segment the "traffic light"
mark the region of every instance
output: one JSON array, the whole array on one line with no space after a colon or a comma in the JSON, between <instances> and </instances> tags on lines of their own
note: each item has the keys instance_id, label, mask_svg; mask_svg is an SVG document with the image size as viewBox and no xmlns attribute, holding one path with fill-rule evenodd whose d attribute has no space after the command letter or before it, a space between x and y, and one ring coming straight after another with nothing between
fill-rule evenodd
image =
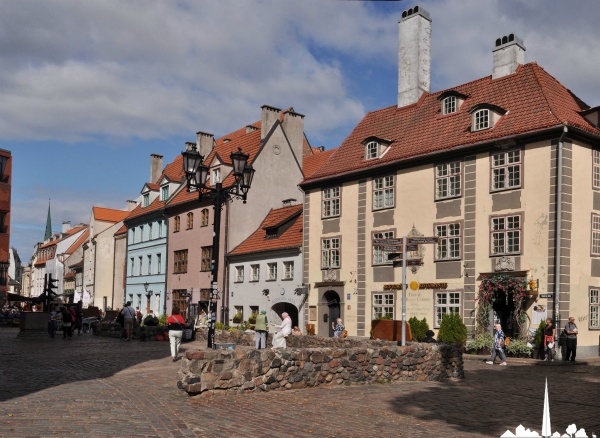
<instances>
[{"instance_id":1,"label":"traffic light","mask_svg":"<svg viewBox=\"0 0 600 438\"><path fill-rule=\"evenodd\" d=\"M58 279L54 279L52 278L52 274L48 274L47 284L46 289L46 293L49 298L53 295L58 295L56 291L57 287Z\"/></svg>"}]
</instances>

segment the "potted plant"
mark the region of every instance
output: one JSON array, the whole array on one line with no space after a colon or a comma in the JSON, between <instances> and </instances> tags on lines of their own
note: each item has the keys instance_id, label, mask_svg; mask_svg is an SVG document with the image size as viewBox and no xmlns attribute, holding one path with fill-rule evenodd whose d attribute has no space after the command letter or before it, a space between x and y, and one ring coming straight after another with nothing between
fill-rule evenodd
<instances>
[{"instance_id":1,"label":"potted plant","mask_svg":"<svg viewBox=\"0 0 600 438\"><path fill-rule=\"evenodd\" d=\"M481 332L483 333L478 333L467 343L466 350L469 354L485 355L490 356L493 344L493 335L488 332Z\"/></svg>"},{"instance_id":2,"label":"potted plant","mask_svg":"<svg viewBox=\"0 0 600 438\"><path fill-rule=\"evenodd\" d=\"M238 311L233 317L233 323L234 323L238 324L242 322L243 318L243 316L242 311Z\"/></svg>"}]
</instances>

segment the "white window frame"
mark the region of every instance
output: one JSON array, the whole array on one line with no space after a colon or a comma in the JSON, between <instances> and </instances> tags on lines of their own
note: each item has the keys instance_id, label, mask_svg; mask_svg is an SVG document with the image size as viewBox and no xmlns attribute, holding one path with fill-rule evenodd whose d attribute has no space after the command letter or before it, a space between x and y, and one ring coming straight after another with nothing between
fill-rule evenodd
<instances>
[{"instance_id":1,"label":"white window frame","mask_svg":"<svg viewBox=\"0 0 600 438\"><path fill-rule=\"evenodd\" d=\"M390 208L393 208L395 204L395 180L394 175L388 175L383 177L374 178L372 182L373 192L373 210L378 210Z\"/></svg>"},{"instance_id":2,"label":"white window frame","mask_svg":"<svg viewBox=\"0 0 600 438\"><path fill-rule=\"evenodd\" d=\"M170 186L166 185L162 187L161 188L161 199L162 201L166 201L168 199L169 195L169 187Z\"/></svg>"},{"instance_id":3,"label":"white window frame","mask_svg":"<svg viewBox=\"0 0 600 438\"><path fill-rule=\"evenodd\" d=\"M142 207L144 207L144 208L149 206L149 195L150 194L146 193L144 195L143 193L142 203Z\"/></svg>"},{"instance_id":4,"label":"white window frame","mask_svg":"<svg viewBox=\"0 0 600 438\"><path fill-rule=\"evenodd\" d=\"M507 255L516 255L521 253L522 247L523 218L521 213L498 216L494 216L490 217L490 253L492 256Z\"/></svg>"},{"instance_id":5,"label":"white window frame","mask_svg":"<svg viewBox=\"0 0 600 438\"><path fill-rule=\"evenodd\" d=\"M462 174L460 161L454 161L446 163L435 165L436 191L436 200L452 198L461 196L461 184Z\"/></svg>"},{"instance_id":6,"label":"white window frame","mask_svg":"<svg viewBox=\"0 0 600 438\"><path fill-rule=\"evenodd\" d=\"M254 264L250 266L251 272L251 276L250 281L252 282L256 282L260 280L260 265L258 264Z\"/></svg>"},{"instance_id":7,"label":"white window frame","mask_svg":"<svg viewBox=\"0 0 600 438\"><path fill-rule=\"evenodd\" d=\"M388 316L393 320L395 319L396 294L392 292L377 292L372 294L372 318L375 319Z\"/></svg>"},{"instance_id":8,"label":"white window frame","mask_svg":"<svg viewBox=\"0 0 600 438\"><path fill-rule=\"evenodd\" d=\"M596 189L600 189L600 150L594 148L593 153L593 188Z\"/></svg>"},{"instance_id":9,"label":"white window frame","mask_svg":"<svg viewBox=\"0 0 600 438\"><path fill-rule=\"evenodd\" d=\"M491 191L511 190L510 189L520 188L522 184L522 154L520 149L513 149L511 150L492 154L491 159Z\"/></svg>"},{"instance_id":10,"label":"white window frame","mask_svg":"<svg viewBox=\"0 0 600 438\"><path fill-rule=\"evenodd\" d=\"M148 275L152 274L152 255L147 255L147 273Z\"/></svg>"},{"instance_id":11,"label":"white window frame","mask_svg":"<svg viewBox=\"0 0 600 438\"><path fill-rule=\"evenodd\" d=\"M461 223L459 222L450 222L452 223L436 224L435 227L435 236L438 237L438 241L435 245L435 260L457 260L461 259L462 236Z\"/></svg>"},{"instance_id":12,"label":"white window frame","mask_svg":"<svg viewBox=\"0 0 600 438\"><path fill-rule=\"evenodd\" d=\"M596 287L590 287L589 292L589 323L588 328L594 330L600 329L600 288Z\"/></svg>"},{"instance_id":13,"label":"white window frame","mask_svg":"<svg viewBox=\"0 0 600 438\"><path fill-rule=\"evenodd\" d=\"M340 210L341 190L339 186L323 189L322 194L322 217L325 218L336 217L340 215Z\"/></svg>"},{"instance_id":14,"label":"white window frame","mask_svg":"<svg viewBox=\"0 0 600 438\"><path fill-rule=\"evenodd\" d=\"M600 256L600 215L592 214L591 219L591 256Z\"/></svg>"},{"instance_id":15,"label":"white window frame","mask_svg":"<svg viewBox=\"0 0 600 438\"><path fill-rule=\"evenodd\" d=\"M219 169L218 167L211 170L211 175L210 184L213 185L214 185L221 182L221 176L220 167Z\"/></svg>"},{"instance_id":16,"label":"white window frame","mask_svg":"<svg viewBox=\"0 0 600 438\"><path fill-rule=\"evenodd\" d=\"M142 256L138 256L138 261L139 269L138 276L142 276L143 274L142 269L143 271L143 258Z\"/></svg>"},{"instance_id":17,"label":"white window frame","mask_svg":"<svg viewBox=\"0 0 600 438\"><path fill-rule=\"evenodd\" d=\"M443 315L451 313L461 314L462 296L461 291L434 291L434 328L439 328Z\"/></svg>"},{"instance_id":18,"label":"white window frame","mask_svg":"<svg viewBox=\"0 0 600 438\"><path fill-rule=\"evenodd\" d=\"M374 266L381 265L388 265L393 264L393 260L388 260L389 251L383 251L383 245L373 245L372 256L372 263ZM379 232L373 233L373 239L390 239L394 238L394 231L383 231Z\"/></svg>"},{"instance_id":19,"label":"white window frame","mask_svg":"<svg viewBox=\"0 0 600 438\"><path fill-rule=\"evenodd\" d=\"M159 253L156 254L157 262L157 274L161 274L162 272L162 255Z\"/></svg>"},{"instance_id":20,"label":"white window frame","mask_svg":"<svg viewBox=\"0 0 600 438\"><path fill-rule=\"evenodd\" d=\"M442 101L442 115L445 115L454 113L458 111L458 98L455 96L446 96Z\"/></svg>"},{"instance_id":21,"label":"white window frame","mask_svg":"<svg viewBox=\"0 0 600 438\"><path fill-rule=\"evenodd\" d=\"M365 149L365 159L369 160L379 158L381 145L376 141L371 141L366 144Z\"/></svg>"},{"instance_id":22,"label":"white window frame","mask_svg":"<svg viewBox=\"0 0 600 438\"><path fill-rule=\"evenodd\" d=\"M153 225L154 224L150 223L148 225L148 240L152 240L152 237Z\"/></svg>"},{"instance_id":23,"label":"white window frame","mask_svg":"<svg viewBox=\"0 0 600 438\"><path fill-rule=\"evenodd\" d=\"M283 277L284 280L289 280L293 279L294 273L294 262L292 261L284 261L283 264L284 268Z\"/></svg>"},{"instance_id":24,"label":"white window frame","mask_svg":"<svg viewBox=\"0 0 600 438\"><path fill-rule=\"evenodd\" d=\"M243 265L241 266L236 266L235 275L235 281L236 283L240 283L244 282L244 267Z\"/></svg>"},{"instance_id":25,"label":"white window frame","mask_svg":"<svg viewBox=\"0 0 600 438\"><path fill-rule=\"evenodd\" d=\"M492 114L490 109L486 108L483 108L478 110L473 113L473 121L472 119L473 127L473 131L479 131L489 129L491 126L492 118Z\"/></svg>"},{"instance_id":26,"label":"white window frame","mask_svg":"<svg viewBox=\"0 0 600 438\"><path fill-rule=\"evenodd\" d=\"M334 238L327 238L321 240L321 250L322 254L321 261L321 269L339 268L340 266L341 242L340 237Z\"/></svg>"},{"instance_id":27,"label":"white window frame","mask_svg":"<svg viewBox=\"0 0 600 438\"><path fill-rule=\"evenodd\" d=\"M267 281L273 281L277 280L277 263L267 263Z\"/></svg>"}]
</instances>

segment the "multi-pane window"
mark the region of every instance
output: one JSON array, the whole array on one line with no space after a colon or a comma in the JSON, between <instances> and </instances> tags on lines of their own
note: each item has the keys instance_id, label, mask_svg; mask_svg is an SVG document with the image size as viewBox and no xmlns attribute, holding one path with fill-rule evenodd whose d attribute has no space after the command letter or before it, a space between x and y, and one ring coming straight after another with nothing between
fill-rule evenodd
<instances>
[{"instance_id":1,"label":"multi-pane window","mask_svg":"<svg viewBox=\"0 0 600 438\"><path fill-rule=\"evenodd\" d=\"M322 259L321 268L340 268L340 238L331 238L329 239L322 239Z\"/></svg>"},{"instance_id":2,"label":"multi-pane window","mask_svg":"<svg viewBox=\"0 0 600 438\"><path fill-rule=\"evenodd\" d=\"M284 270L284 279L292 279L294 274L294 262L292 261L286 261L288 262L283 262Z\"/></svg>"},{"instance_id":3,"label":"multi-pane window","mask_svg":"<svg viewBox=\"0 0 600 438\"><path fill-rule=\"evenodd\" d=\"M394 207L394 176L392 175L373 179L373 208L374 210L387 208Z\"/></svg>"},{"instance_id":4,"label":"multi-pane window","mask_svg":"<svg viewBox=\"0 0 600 438\"><path fill-rule=\"evenodd\" d=\"M243 282L244 280L244 266L237 266L235 272L235 282Z\"/></svg>"},{"instance_id":5,"label":"multi-pane window","mask_svg":"<svg viewBox=\"0 0 600 438\"><path fill-rule=\"evenodd\" d=\"M521 223L522 222L520 213L517 215L512 215L492 217L491 220L491 228L490 232L491 236L491 255L500 255L519 254L521 251L521 234L522 230Z\"/></svg>"},{"instance_id":6,"label":"multi-pane window","mask_svg":"<svg viewBox=\"0 0 600 438\"><path fill-rule=\"evenodd\" d=\"M376 265L387 264L391 264L393 260L388 260L388 254L391 252L383 250L384 246L382 245L377 245L373 244L373 264ZM389 239L394 238L394 231L387 231L385 232L373 233L373 239Z\"/></svg>"},{"instance_id":7,"label":"multi-pane window","mask_svg":"<svg viewBox=\"0 0 600 438\"><path fill-rule=\"evenodd\" d=\"M143 275L143 258L144 257L140 256L138 258L138 274L139 276Z\"/></svg>"},{"instance_id":8,"label":"multi-pane window","mask_svg":"<svg viewBox=\"0 0 600 438\"><path fill-rule=\"evenodd\" d=\"M593 150L593 188L598 189L600 189L600 150Z\"/></svg>"},{"instance_id":9,"label":"multi-pane window","mask_svg":"<svg viewBox=\"0 0 600 438\"><path fill-rule=\"evenodd\" d=\"M512 150L510 151L497 153L492 155L492 159L491 163L492 169L492 190L501 190L521 187L521 150Z\"/></svg>"},{"instance_id":10,"label":"multi-pane window","mask_svg":"<svg viewBox=\"0 0 600 438\"><path fill-rule=\"evenodd\" d=\"M152 223L149 223L148 226L148 240L152 240L153 227Z\"/></svg>"},{"instance_id":11,"label":"multi-pane window","mask_svg":"<svg viewBox=\"0 0 600 438\"><path fill-rule=\"evenodd\" d=\"M331 187L323 190L322 194L323 198L322 210L322 214L324 218L330 217L339 216L340 212L340 187Z\"/></svg>"},{"instance_id":12,"label":"multi-pane window","mask_svg":"<svg viewBox=\"0 0 600 438\"><path fill-rule=\"evenodd\" d=\"M592 239L591 244L591 254L595 256L600 256L600 215L592 214L592 224L591 235Z\"/></svg>"},{"instance_id":13,"label":"multi-pane window","mask_svg":"<svg viewBox=\"0 0 600 438\"><path fill-rule=\"evenodd\" d=\"M267 263L268 275L268 280L276 280L277 278L277 263Z\"/></svg>"},{"instance_id":14,"label":"multi-pane window","mask_svg":"<svg viewBox=\"0 0 600 438\"><path fill-rule=\"evenodd\" d=\"M487 129L490 127L490 109L480 109L475 112L473 116L473 130L476 131Z\"/></svg>"},{"instance_id":15,"label":"multi-pane window","mask_svg":"<svg viewBox=\"0 0 600 438\"><path fill-rule=\"evenodd\" d=\"M142 206L144 207L148 207L149 203L149 194L144 194L143 197Z\"/></svg>"},{"instance_id":16,"label":"multi-pane window","mask_svg":"<svg viewBox=\"0 0 600 438\"><path fill-rule=\"evenodd\" d=\"M173 292L173 307L178 307L182 315L185 315L188 305L188 295L187 290L183 289L174 289Z\"/></svg>"},{"instance_id":17,"label":"multi-pane window","mask_svg":"<svg viewBox=\"0 0 600 438\"><path fill-rule=\"evenodd\" d=\"M460 259L461 235L460 223L449 223L445 224L436 225L436 235L439 239L436 245L436 260Z\"/></svg>"},{"instance_id":18,"label":"multi-pane window","mask_svg":"<svg viewBox=\"0 0 600 438\"><path fill-rule=\"evenodd\" d=\"M148 275L152 274L152 255L147 255L147 273Z\"/></svg>"},{"instance_id":19,"label":"multi-pane window","mask_svg":"<svg viewBox=\"0 0 600 438\"><path fill-rule=\"evenodd\" d=\"M374 293L373 296L373 319L394 319L394 315L395 309L394 300L395 298L393 293Z\"/></svg>"},{"instance_id":20,"label":"multi-pane window","mask_svg":"<svg viewBox=\"0 0 600 438\"><path fill-rule=\"evenodd\" d=\"M455 96L449 96L445 98L444 98L442 102L442 114L444 115L454 113L457 111L457 97Z\"/></svg>"},{"instance_id":21,"label":"multi-pane window","mask_svg":"<svg viewBox=\"0 0 600 438\"><path fill-rule=\"evenodd\" d=\"M252 265L251 266L251 277L250 281L259 281L260 275L260 265L256 264Z\"/></svg>"},{"instance_id":22,"label":"multi-pane window","mask_svg":"<svg viewBox=\"0 0 600 438\"><path fill-rule=\"evenodd\" d=\"M460 161L455 161L453 162L436 165L436 200L460 196L461 192L461 168Z\"/></svg>"},{"instance_id":23,"label":"multi-pane window","mask_svg":"<svg viewBox=\"0 0 600 438\"><path fill-rule=\"evenodd\" d=\"M203 247L201 251L201 271L207 271L211 270L212 262L212 246L208 246L210 247Z\"/></svg>"},{"instance_id":24,"label":"multi-pane window","mask_svg":"<svg viewBox=\"0 0 600 438\"><path fill-rule=\"evenodd\" d=\"M221 175L220 168L216 168L212 170L211 180L211 184L213 185L221 182Z\"/></svg>"},{"instance_id":25,"label":"multi-pane window","mask_svg":"<svg viewBox=\"0 0 600 438\"><path fill-rule=\"evenodd\" d=\"M192 229L193 227L193 213L189 212L187 214L187 229Z\"/></svg>"},{"instance_id":26,"label":"multi-pane window","mask_svg":"<svg viewBox=\"0 0 600 438\"><path fill-rule=\"evenodd\" d=\"M129 270L130 276L134 276L135 275L134 270L134 259L132 256L130 259Z\"/></svg>"},{"instance_id":27,"label":"multi-pane window","mask_svg":"<svg viewBox=\"0 0 600 438\"><path fill-rule=\"evenodd\" d=\"M441 291L439 292L435 292L435 317L434 326L439 327L441 323L443 316L447 314L460 314L460 292Z\"/></svg>"},{"instance_id":28,"label":"multi-pane window","mask_svg":"<svg viewBox=\"0 0 600 438\"><path fill-rule=\"evenodd\" d=\"M591 288L589 298L589 329L600 329L600 302L599 297L600 293L600 289L596 288Z\"/></svg>"},{"instance_id":29,"label":"multi-pane window","mask_svg":"<svg viewBox=\"0 0 600 438\"><path fill-rule=\"evenodd\" d=\"M209 213L208 209L203 209L201 212L201 226L208 226L209 220Z\"/></svg>"},{"instance_id":30,"label":"multi-pane window","mask_svg":"<svg viewBox=\"0 0 600 438\"><path fill-rule=\"evenodd\" d=\"M162 272L162 256L159 252L157 255L156 253L157 263L157 274L161 274Z\"/></svg>"},{"instance_id":31,"label":"multi-pane window","mask_svg":"<svg viewBox=\"0 0 600 438\"><path fill-rule=\"evenodd\" d=\"M158 238L162 238L163 236L163 229L165 222L162 220L158 222Z\"/></svg>"},{"instance_id":32,"label":"multi-pane window","mask_svg":"<svg viewBox=\"0 0 600 438\"><path fill-rule=\"evenodd\" d=\"M169 186L163 186L161 189L161 199L162 201L166 201L168 199L169 195Z\"/></svg>"},{"instance_id":33,"label":"multi-pane window","mask_svg":"<svg viewBox=\"0 0 600 438\"><path fill-rule=\"evenodd\" d=\"M188 253L188 249L182 250L174 251L174 271L172 271L176 274L187 273Z\"/></svg>"},{"instance_id":34,"label":"multi-pane window","mask_svg":"<svg viewBox=\"0 0 600 438\"><path fill-rule=\"evenodd\" d=\"M378 158L379 154L379 143L375 141L372 141L366 144L366 159L371 159Z\"/></svg>"},{"instance_id":35,"label":"multi-pane window","mask_svg":"<svg viewBox=\"0 0 600 438\"><path fill-rule=\"evenodd\" d=\"M179 232L180 230L180 217L178 216L177 215L174 219L174 232Z\"/></svg>"}]
</instances>

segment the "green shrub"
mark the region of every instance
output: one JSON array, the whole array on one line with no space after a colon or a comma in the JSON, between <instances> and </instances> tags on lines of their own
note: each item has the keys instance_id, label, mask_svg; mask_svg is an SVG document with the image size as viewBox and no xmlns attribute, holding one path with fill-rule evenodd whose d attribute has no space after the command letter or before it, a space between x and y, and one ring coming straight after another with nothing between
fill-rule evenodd
<instances>
[{"instance_id":1,"label":"green shrub","mask_svg":"<svg viewBox=\"0 0 600 438\"><path fill-rule=\"evenodd\" d=\"M467 339L467 328L459 314L453 313L443 315L438 334L438 341L445 343L454 343L465 344Z\"/></svg>"},{"instance_id":2,"label":"green shrub","mask_svg":"<svg viewBox=\"0 0 600 438\"><path fill-rule=\"evenodd\" d=\"M491 351L493 344L494 339L492 334L488 332L479 333L471 340L467 343L466 347L466 351L471 354L477 354L480 350L487 349Z\"/></svg>"},{"instance_id":3,"label":"green shrub","mask_svg":"<svg viewBox=\"0 0 600 438\"><path fill-rule=\"evenodd\" d=\"M539 323L539 325L535 333L534 342L535 347L539 349L543 346L544 335L544 331L546 326L546 322L547 321L543 320Z\"/></svg>"},{"instance_id":4,"label":"green shrub","mask_svg":"<svg viewBox=\"0 0 600 438\"><path fill-rule=\"evenodd\" d=\"M254 325L256 323L256 319L258 315L258 313L254 313L249 317L248 322L249 324Z\"/></svg>"},{"instance_id":5,"label":"green shrub","mask_svg":"<svg viewBox=\"0 0 600 438\"><path fill-rule=\"evenodd\" d=\"M216 322L215 325L215 329L218 330L225 330L226 328L225 324L221 322Z\"/></svg>"},{"instance_id":6,"label":"green shrub","mask_svg":"<svg viewBox=\"0 0 600 438\"><path fill-rule=\"evenodd\" d=\"M425 338L426 332L430 329L425 317L420 321L416 317L412 317L408 320L411 329L412 339L421 342Z\"/></svg>"},{"instance_id":7,"label":"green shrub","mask_svg":"<svg viewBox=\"0 0 600 438\"><path fill-rule=\"evenodd\" d=\"M517 357L531 357L531 352L532 348L527 345L527 341L525 340L513 338L509 344L509 345L505 347L506 351L510 356Z\"/></svg>"},{"instance_id":8,"label":"green shrub","mask_svg":"<svg viewBox=\"0 0 600 438\"><path fill-rule=\"evenodd\" d=\"M168 317L165 312L158 318L159 322L158 325L161 326L162 326L166 325Z\"/></svg>"},{"instance_id":9,"label":"green shrub","mask_svg":"<svg viewBox=\"0 0 600 438\"><path fill-rule=\"evenodd\" d=\"M242 311L238 311L233 317L233 322L236 323L242 322L243 316L243 315Z\"/></svg>"}]
</instances>

